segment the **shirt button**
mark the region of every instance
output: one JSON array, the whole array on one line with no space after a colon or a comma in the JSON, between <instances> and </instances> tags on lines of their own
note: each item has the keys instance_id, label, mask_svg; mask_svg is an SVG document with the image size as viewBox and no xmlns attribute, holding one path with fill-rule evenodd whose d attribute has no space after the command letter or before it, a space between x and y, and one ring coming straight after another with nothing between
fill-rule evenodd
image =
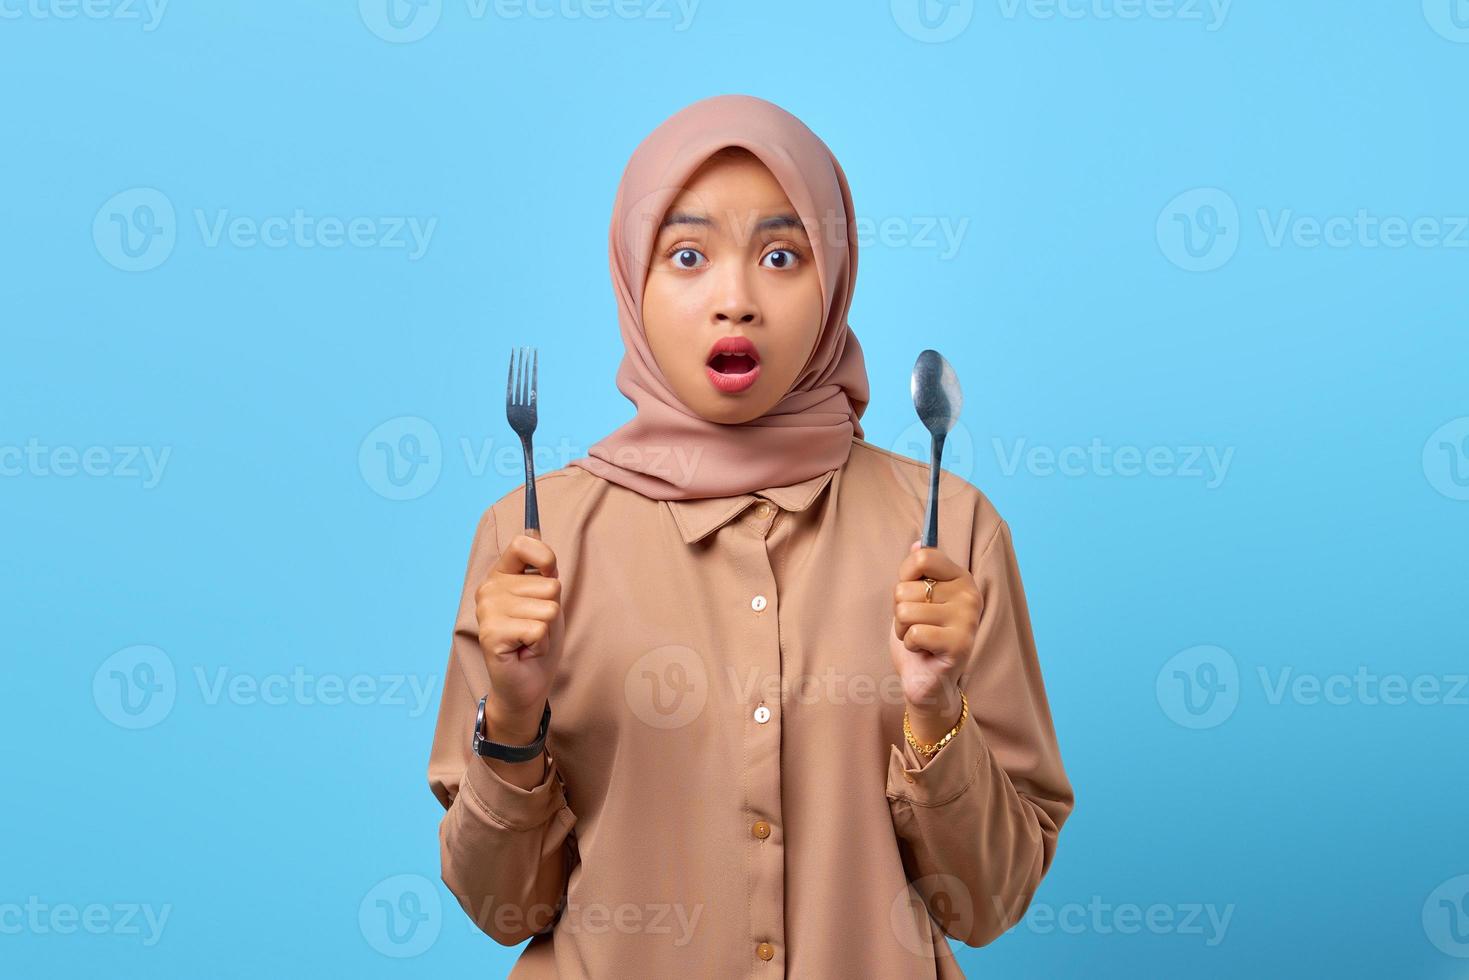
<instances>
[{"instance_id":1,"label":"shirt button","mask_svg":"<svg viewBox=\"0 0 1469 980\"><path fill-rule=\"evenodd\" d=\"M761 503L757 508L757 515L762 518L769 517L773 511L773 505L769 503Z\"/></svg>"},{"instance_id":2,"label":"shirt button","mask_svg":"<svg viewBox=\"0 0 1469 980\"><path fill-rule=\"evenodd\" d=\"M761 942L756 949L756 955L761 959L767 961L771 960L774 955L774 947L770 944L766 942Z\"/></svg>"},{"instance_id":3,"label":"shirt button","mask_svg":"<svg viewBox=\"0 0 1469 980\"><path fill-rule=\"evenodd\" d=\"M751 601L751 607L754 611L759 612L766 608L767 604L767 600L765 596L761 595L755 595Z\"/></svg>"},{"instance_id":4,"label":"shirt button","mask_svg":"<svg viewBox=\"0 0 1469 980\"><path fill-rule=\"evenodd\" d=\"M763 704L757 707L753 715L755 721L760 724L764 724L770 719L771 713L768 707Z\"/></svg>"},{"instance_id":5,"label":"shirt button","mask_svg":"<svg viewBox=\"0 0 1469 980\"><path fill-rule=\"evenodd\" d=\"M915 783L915 777L909 773L904 772L903 777L907 783Z\"/></svg>"},{"instance_id":6,"label":"shirt button","mask_svg":"<svg viewBox=\"0 0 1469 980\"><path fill-rule=\"evenodd\" d=\"M752 828L752 832L755 837L762 840L769 837L771 829L769 824L762 820L754 823Z\"/></svg>"}]
</instances>

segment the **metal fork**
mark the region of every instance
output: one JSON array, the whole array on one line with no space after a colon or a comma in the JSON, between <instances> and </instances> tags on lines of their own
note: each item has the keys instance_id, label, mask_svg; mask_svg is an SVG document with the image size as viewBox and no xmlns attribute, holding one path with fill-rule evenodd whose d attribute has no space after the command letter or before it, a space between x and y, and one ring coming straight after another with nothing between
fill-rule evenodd
<instances>
[{"instance_id":1,"label":"metal fork","mask_svg":"<svg viewBox=\"0 0 1469 980\"><path fill-rule=\"evenodd\" d=\"M534 469L532 437L537 424L537 378L538 352L536 348L520 347L517 362L517 350L512 348L507 384L506 409L508 422L521 441L524 455L525 473L525 534L536 539L541 539ZM525 574L541 574L535 566L527 565ZM530 361L529 378L526 374L527 355Z\"/></svg>"}]
</instances>

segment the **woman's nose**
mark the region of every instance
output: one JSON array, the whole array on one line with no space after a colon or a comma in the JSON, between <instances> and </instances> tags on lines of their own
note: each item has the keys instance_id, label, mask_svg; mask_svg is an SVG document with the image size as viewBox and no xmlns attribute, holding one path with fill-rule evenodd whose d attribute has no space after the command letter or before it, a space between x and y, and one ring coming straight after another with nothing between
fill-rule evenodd
<instances>
[{"instance_id":1,"label":"woman's nose","mask_svg":"<svg viewBox=\"0 0 1469 980\"><path fill-rule=\"evenodd\" d=\"M716 309L715 316L716 322L722 324L750 324L756 322L758 314L754 307L749 305L726 304Z\"/></svg>"},{"instance_id":2,"label":"woman's nose","mask_svg":"<svg viewBox=\"0 0 1469 980\"><path fill-rule=\"evenodd\" d=\"M715 322L722 325L756 323L759 318L759 309L744 273L738 270L732 270L726 276L713 308L713 315Z\"/></svg>"}]
</instances>

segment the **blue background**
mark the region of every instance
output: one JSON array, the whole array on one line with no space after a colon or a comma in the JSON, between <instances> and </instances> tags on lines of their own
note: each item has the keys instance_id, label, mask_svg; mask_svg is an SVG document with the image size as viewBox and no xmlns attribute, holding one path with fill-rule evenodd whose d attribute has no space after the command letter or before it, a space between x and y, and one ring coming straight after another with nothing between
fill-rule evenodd
<instances>
[{"instance_id":1,"label":"blue background","mask_svg":"<svg viewBox=\"0 0 1469 980\"><path fill-rule=\"evenodd\" d=\"M597 19L586 0L500 9L434 0L410 21L352 2L143 6L7 0L1 6L0 442L5 682L0 688L6 804L0 808L0 972L13 976L505 973L516 954L479 935L438 881L437 804L426 788L425 763L469 541L482 508L520 482L501 405L508 348L541 346L541 469L563 465L632 412L611 380L621 351L606 266L606 224L621 167L650 128L697 97L743 91L783 104L824 138L844 165L868 229L851 320L866 352L874 396L863 421L868 440L923 459L905 379L920 348L939 347L964 381L965 416L944 463L986 491L1013 526L1059 739L1079 803L1028 919L986 949L955 948L970 976L1469 976L1468 693L1462 690L1469 480L1465 196L1469 5L1238 1L1222 13L1191 0L1124 0L828 5L703 0L691 13L650 0ZM368 246L209 237L220 218L259 222L300 211L313 219L364 219ZM1300 221L1359 213L1426 223L1417 242L1394 246L1368 227L1322 245ZM1362 670L1440 687L1402 704L1331 680ZM421 256L393 245L392 218L435 222ZM1342 704L1276 685L1303 675L1327 683ZM1119 473L1117 451L1155 454L1153 472ZM358 702L336 703L320 683L360 684ZM126 905L169 913L153 937ZM167 460L151 481L141 451ZM405 685L430 688L425 711Z\"/></svg>"}]
</instances>

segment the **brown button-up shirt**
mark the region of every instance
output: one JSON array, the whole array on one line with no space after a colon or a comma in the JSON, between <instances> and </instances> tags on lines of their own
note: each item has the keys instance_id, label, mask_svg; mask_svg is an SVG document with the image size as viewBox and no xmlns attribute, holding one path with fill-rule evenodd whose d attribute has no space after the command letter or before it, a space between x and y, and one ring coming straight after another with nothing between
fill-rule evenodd
<instances>
[{"instance_id":1,"label":"brown button-up shirt","mask_svg":"<svg viewBox=\"0 0 1469 980\"><path fill-rule=\"evenodd\" d=\"M440 826L442 878L480 929L505 945L532 938L510 978L960 978L946 935L979 947L1018 922L1054 858L1058 834L1075 803L1057 745L1009 529L981 491L948 471L941 472L939 548L972 571L985 603L977 642L959 681L972 711L961 732L925 764L903 738L904 699L888 648L898 567L923 529L928 466L857 439L842 467L796 484L727 498L659 502L570 465L537 478L543 540L557 553L565 624L564 651L553 683L544 780L530 791L508 783L470 750L477 701L491 690L479 642L473 594L508 541L523 528L523 485L486 509L473 540L429 766L430 787L447 810Z\"/></svg>"}]
</instances>

